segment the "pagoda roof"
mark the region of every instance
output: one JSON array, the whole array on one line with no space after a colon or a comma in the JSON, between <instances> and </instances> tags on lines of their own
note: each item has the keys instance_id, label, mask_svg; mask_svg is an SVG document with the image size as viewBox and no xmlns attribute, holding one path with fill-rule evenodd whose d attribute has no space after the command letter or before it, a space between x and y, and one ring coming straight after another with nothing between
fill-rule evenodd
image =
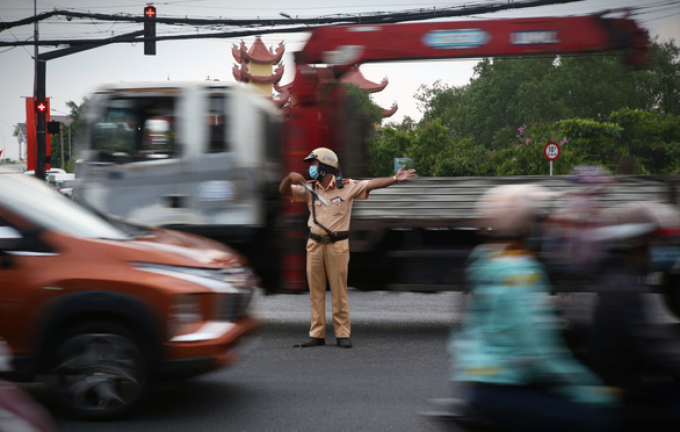
<instances>
[{"instance_id":1,"label":"pagoda roof","mask_svg":"<svg viewBox=\"0 0 680 432\"><path fill-rule=\"evenodd\" d=\"M398 104L395 102L391 107L390 109L383 109L383 118L387 118L390 117L395 114L398 109Z\"/></svg>"},{"instance_id":2,"label":"pagoda roof","mask_svg":"<svg viewBox=\"0 0 680 432\"><path fill-rule=\"evenodd\" d=\"M285 106L290 100L290 95L291 94L286 91L276 95L271 95L270 99L277 107L281 108Z\"/></svg>"},{"instance_id":3,"label":"pagoda roof","mask_svg":"<svg viewBox=\"0 0 680 432\"><path fill-rule=\"evenodd\" d=\"M380 84L374 83L364 78L357 66L354 66L340 78L342 82L356 85L361 89L373 93L378 92L384 89L388 83L387 77ZM278 105L277 101L283 100L290 101L290 95L294 82L294 81L284 85L274 84L273 89L280 93L276 99L272 95L272 100L279 106L286 106L284 105ZM389 118L397 112L398 108L397 102L394 102L392 106L388 109L379 107L382 111L383 118Z\"/></svg>"},{"instance_id":4,"label":"pagoda roof","mask_svg":"<svg viewBox=\"0 0 680 432\"><path fill-rule=\"evenodd\" d=\"M260 64L277 64L280 62L285 51L285 45L281 41L275 51L271 48L267 48L263 42L260 36L256 36L255 40L249 49L246 49L246 43L242 40L239 46L232 45L232 54L235 60L239 63L250 62Z\"/></svg>"},{"instance_id":5,"label":"pagoda roof","mask_svg":"<svg viewBox=\"0 0 680 432\"><path fill-rule=\"evenodd\" d=\"M387 86L389 82L386 77L379 83L373 82L365 78L359 69L359 65L355 65L346 72L340 79L344 83L349 83L355 85L361 89L370 93L376 93L381 91Z\"/></svg>"},{"instance_id":6,"label":"pagoda roof","mask_svg":"<svg viewBox=\"0 0 680 432\"><path fill-rule=\"evenodd\" d=\"M274 85L274 88L277 92L282 93L287 93L289 94L292 88L293 84L293 82L290 82L290 83L283 85L278 85L278 83Z\"/></svg>"},{"instance_id":7,"label":"pagoda roof","mask_svg":"<svg viewBox=\"0 0 680 432\"><path fill-rule=\"evenodd\" d=\"M367 91L370 93L376 93L382 91L389 83L388 79L384 78L379 84L366 79L360 71L359 69L359 65L355 65L340 77L341 82L346 83L354 84L362 90ZM274 87L276 91L281 92L286 91L290 92L294 82L293 81L285 85L275 85Z\"/></svg>"},{"instance_id":8,"label":"pagoda roof","mask_svg":"<svg viewBox=\"0 0 680 432\"><path fill-rule=\"evenodd\" d=\"M246 83L251 82L261 84L265 84L278 83L281 79L283 75L285 67L281 64L278 64L271 76L256 76L251 74L248 67L244 62L239 65L233 65L232 72L234 77L237 81Z\"/></svg>"}]
</instances>

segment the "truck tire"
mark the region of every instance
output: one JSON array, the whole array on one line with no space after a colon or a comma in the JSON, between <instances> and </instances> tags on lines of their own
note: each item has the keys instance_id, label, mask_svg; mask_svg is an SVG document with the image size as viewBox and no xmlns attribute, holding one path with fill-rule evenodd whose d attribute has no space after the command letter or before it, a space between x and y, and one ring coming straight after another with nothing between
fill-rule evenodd
<instances>
[{"instance_id":1,"label":"truck tire","mask_svg":"<svg viewBox=\"0 0 680 432\"><path fill-rule=\"evenodd\" d=\"M134 408L142 399L147 389L147 361L140 347L127 329L115 323L101 322L80 325L64 333L55 345L54 358L51 364L50 378L59 402L68 412L79 418L94 420L118 417Z\"/></svg>"}]
</instances>

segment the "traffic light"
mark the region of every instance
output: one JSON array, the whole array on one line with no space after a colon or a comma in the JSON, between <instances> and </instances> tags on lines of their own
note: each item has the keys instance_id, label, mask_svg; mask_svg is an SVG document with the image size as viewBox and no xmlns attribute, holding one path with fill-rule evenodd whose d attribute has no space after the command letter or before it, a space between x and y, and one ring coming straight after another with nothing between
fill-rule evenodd
<instances>
[{"instance_id":1,"label":"traffic light","mask_svg":"<svg viewBox=\"0 0 680 432\"><path fill-rule=\"evenodd\" d=\"M155 39L156 35L156 8L151 5L147 5L144 9L144 15L145 19L144 24L144 55L156 55L156 43Z\"/></svg>"},{"instance_id":2,"label":"traffic light","mask_svg":"<svg viewBox=\"0 0 680 432\"><path fill-rule=\"evenodd\" d=\"M51 121L47 122L47 132L50 134L56 134L60 133L60 122L54 121Z\"/></svg>"},{"instance_id":3,"label":"traffic light","mask_svg":"<svg viewBox=\"0 0 680 432\"><path fill-rule=\"evenodd\" d=\"M35 112L38 114L45 114L47 110L47 104L45 100L40 99L36 99L35 102Z\"/></svg>"}]
</instances>

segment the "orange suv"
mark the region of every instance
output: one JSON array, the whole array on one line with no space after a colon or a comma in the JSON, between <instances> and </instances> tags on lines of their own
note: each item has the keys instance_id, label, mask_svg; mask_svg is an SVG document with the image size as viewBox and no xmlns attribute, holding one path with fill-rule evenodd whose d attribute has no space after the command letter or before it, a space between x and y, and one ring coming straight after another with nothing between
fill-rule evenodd
<instances>
[{"instance_id":1,"label":"orange suv","mask_svg":"<svg viewBox=\"0 0 680 432\"><path fill-rule=\"evenodd\" d=\"M64 406L81 417L94 418L112 417L126 412L141 400L150 383L162 377L183 378L206 372L236 361L235 345L259 327L248 308L257 283L256 278L239 254L214 241L177 232L136 226L105 216L67 199L31 177L0 170L0 337L6 340L13 354L13 372L1 376L18 381L44 380L52 384Z\"/></svg>"}]
</instances>

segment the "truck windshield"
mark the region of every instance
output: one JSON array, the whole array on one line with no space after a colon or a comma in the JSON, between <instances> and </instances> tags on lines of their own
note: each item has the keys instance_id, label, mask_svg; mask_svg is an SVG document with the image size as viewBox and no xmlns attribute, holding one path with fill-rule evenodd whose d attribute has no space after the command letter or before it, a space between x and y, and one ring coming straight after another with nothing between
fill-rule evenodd
<instances>
[{"instance_id":1,"label":"truck windshield","mask_svg":"<svg viewBox=\"0 0 680 432\"><path fill-rule=\"evenodd\" d=\"M126 240L132 238L129 234L93 212L64 197L57 192L52 190L36 179L25 175L0 172L0 205L46 229L62 232L73 236L85 238L99 238L115 240Z\"/></svg>"},{"instance_id":2,"label":"truck windshield","mask_svg":"<svg viewBox=\"0 0 680 432\"><path fill-rule=\"evenodd\" d=\"M91 131L92 137L91 141L92 149L97 151L95 156L99 161L119 163L127 163L154 159L174 157L175 151L176 126L174 113L175 97L166 95L158 96L146 95L142 97L115 97L108 100L93 123Z\"/></svg>"}]
</instances>

